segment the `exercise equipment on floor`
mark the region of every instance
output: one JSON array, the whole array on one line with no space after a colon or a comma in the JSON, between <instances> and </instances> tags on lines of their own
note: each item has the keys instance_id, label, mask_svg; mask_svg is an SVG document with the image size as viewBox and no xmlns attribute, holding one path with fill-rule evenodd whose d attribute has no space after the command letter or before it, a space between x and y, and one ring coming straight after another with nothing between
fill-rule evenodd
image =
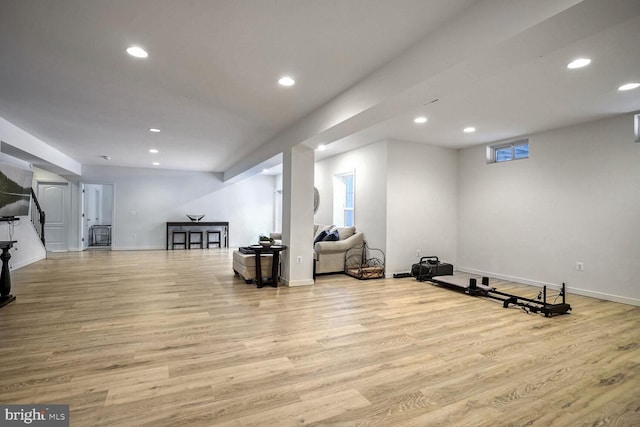
<instances>
[{"instance_id":1,"label":"exercise equipment on floor","mask_svg":"<svg viewBox=\"0 0 640 427\"><path fill-rule=\"evenodd\" d=\"M566 288L564 282L552 303L547 301L547 285L544 286L535 299L520 296L499 291L494 287L490 286L488 277L482 277L478 284L478 278L457 276L453 275L453 268L452 264L441 263L436 255L421 258L419 263L412 266L411 274L419 281L430 281L435 284L461 291L472 296L480 296L502 301L503 307L507 308L511 305L518 306L528 312L541 313L548 317L555 315L567 314L571 312L571 305L566 303ZM555 303L561 297L561 303Z\"/></svg>"}]
</instances>

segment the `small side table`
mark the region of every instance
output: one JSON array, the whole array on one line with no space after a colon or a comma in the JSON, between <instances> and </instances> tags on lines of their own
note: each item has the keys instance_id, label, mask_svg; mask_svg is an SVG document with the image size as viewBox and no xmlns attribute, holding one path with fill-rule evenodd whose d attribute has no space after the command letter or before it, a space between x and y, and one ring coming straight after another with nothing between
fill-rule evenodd
<instances>
[{"instance_id":1,"label":"small side table","mask_svg":"<svg viewBox=\"0 0 640 427\"><path fill-rule=\"evenodd\" d=\"M252 245L248 247L254 251L256 256L255 265L256 276L255 279L257 288L261 288L265 285L276 287L278 286L279 266L279 253L287 249L287 247L283 245L274 245L267 247L260 245ZM263 254L273 254L272 262L271 281L269 282L263 282L262 275L260 257Z\"/></svg>"},{"instance_id":2,"label":"small side table","mask_svg":"<svg viewBox=\"0 0 640 427\"><path fill-rule=\"evenodd\" d=\"M8 262L11 257L9 250L17 241L0 241L0 248L2 251L0 258L2 261L2 267L0 273L0 308L16 300L16 297L10 294L11 290L11 282L10 271Z\"/></svg>"}]
</instances>

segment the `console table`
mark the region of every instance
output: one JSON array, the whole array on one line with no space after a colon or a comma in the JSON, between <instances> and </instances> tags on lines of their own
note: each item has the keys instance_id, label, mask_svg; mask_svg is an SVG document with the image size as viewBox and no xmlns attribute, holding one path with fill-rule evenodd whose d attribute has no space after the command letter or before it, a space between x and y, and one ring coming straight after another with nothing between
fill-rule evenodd
<instances>
[{"instance_id":1,"label":"console table","mask_svg":"<svg viewBox=\"0 0 640 427\"><path fill-rule=\"evenodd\" d=\"M0 308L16 300L16 297L10 294L11 290L11 282L10 271L8 262L11 257L9 250L17 241L14 240L10 241L0 241L0 248L2 251L0 258L2 261L2 267L0 273Z\"/></svg>"},{"instance_id":2,"label":"console table","mask_svg":"<svg viewBox=\"0 0 640 427\"><path fill-rule=\"evenodd\" d=\"M168 250L171 245L171 231L186 231L190 230L195 231L205 231L208 229L213 230L222 228L224 236L223 237L224 247L228 247L229 239L229 222L204 222L187 221L183 222L166 222L166 249Z\"/></svg>"}]
</instances>

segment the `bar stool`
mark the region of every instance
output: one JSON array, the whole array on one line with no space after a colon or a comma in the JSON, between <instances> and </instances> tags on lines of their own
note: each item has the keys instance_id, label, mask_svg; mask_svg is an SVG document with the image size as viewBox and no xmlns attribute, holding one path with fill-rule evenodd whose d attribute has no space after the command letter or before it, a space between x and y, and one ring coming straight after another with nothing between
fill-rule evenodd
<instances>
[{"instance_id":1,"label":"bar stool","mask_svg":"<svg viewBox=\"0 0 640 427\"><path fill-rule=\"evenodd\" d=\"M182 245L186 250L187 246L187 232L185 231L173 231L172 234L172 249L175 249L177 245ZM182 237L182 239L181 240L175 239L178 237Z\"/></svg>"},{"instance_id":2,"label":"bar stool","mask_svg":"<svg viewBox=\"0 0 640 427\"><path fill-rule=\"evenodd\" d=\"M207 248L210 248L211 243L212 244L217 244L219 248L220 246L221 248L221 232L219 231L214 231L208 230L207 233ZM217 240L211 240L212 235L213 236L217 236Z\"/></svg>"},{"instance_id":3,"label":"bar stool","mask_svg":"<svg viewBox=\"0 0 640 427\"><path fill-rule=\"evenodd\" d=\"M189 231L188 236L188 249L191 249L192 244L193 245L199 245L199 249L203 249L203 232L201 231ZM198 238L197 240L193 240L192 236L195 237L197 236Z\"/></svg>"}]
</instances>

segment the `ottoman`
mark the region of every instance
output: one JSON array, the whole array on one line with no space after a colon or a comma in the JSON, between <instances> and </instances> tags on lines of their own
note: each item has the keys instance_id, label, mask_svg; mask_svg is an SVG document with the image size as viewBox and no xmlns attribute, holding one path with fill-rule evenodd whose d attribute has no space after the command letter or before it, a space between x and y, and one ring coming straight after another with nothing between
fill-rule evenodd
<instances>
[{"instance_id":1,"label":"ottoman","mask_svg":"<svg viewBox=\"0 0 640 427\"><path fill-rule=\"evenodd\" d=\"M237 250L233 251L233 269L235 274L241 276L245 281L248 284L252 283L255 278L255 264L256 258L255 254L244 254ZM270 254L265 254L260 256L263 279L271 274L273 256Z\"/></svg>"}]
</instances>

